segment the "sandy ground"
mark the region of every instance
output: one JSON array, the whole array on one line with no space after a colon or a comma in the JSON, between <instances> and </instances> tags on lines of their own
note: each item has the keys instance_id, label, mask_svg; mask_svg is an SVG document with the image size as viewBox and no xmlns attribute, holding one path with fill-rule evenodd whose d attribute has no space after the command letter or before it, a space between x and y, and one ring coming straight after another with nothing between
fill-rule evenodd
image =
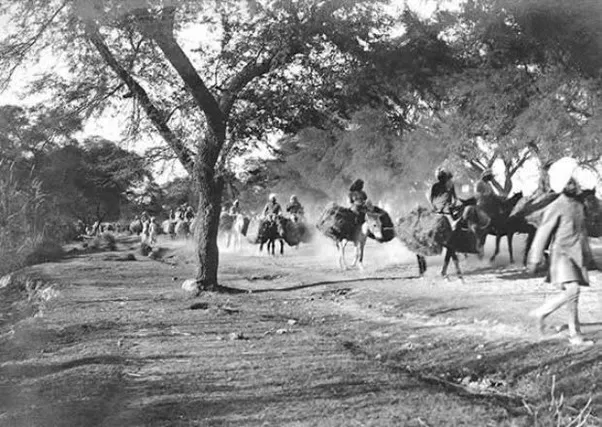
<instances>
[{"instance_id":1,"label":"sandy ground","mask_svg":"<svg viewBox=\"0 0 602 427\"><path fill-rule=\"evenodd\" d=\"M567 424L584 408L593 412L582 425L601 425L602 331L602 274L593 271L593 286L583 290L580 305L584 333L597 343L590 348L568 347L562 309L550 318L544 339L538 336L526 313L556 292L540 278L527 276L519 265L508 265L507 256L499 258L494 265L471 258L461 260L466 281L440 279L440 259L430 258L426 278L418 278L415 258L397 242L367 245L364 270L340 271L336 266L333 243L321 239L300 249L285 248L285 256L269 257L246 243L240 251L222 250L220 276L223 284L243 292L228 294L206 293L191 299L180 290L182 281L194 275L193 250L184 243L161 240L162 260L152 260L139 254L135 240L122 240L116 252L78 253L60 262L29 267L0 292L0 426L203 426L207 425L340 426L366 425L383 426L522 426ZM602 261L602 247L595 242L597 257Z\"/></svg>"}]
</instances>

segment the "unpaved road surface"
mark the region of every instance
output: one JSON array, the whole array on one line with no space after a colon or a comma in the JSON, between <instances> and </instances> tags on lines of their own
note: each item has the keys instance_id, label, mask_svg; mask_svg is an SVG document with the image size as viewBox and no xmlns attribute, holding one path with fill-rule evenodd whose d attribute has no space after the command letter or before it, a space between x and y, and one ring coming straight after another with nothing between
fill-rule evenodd
<instances>
[{"instance_id":1,"label":"unpaved road surface","mask_svg":"<svg viewBox=\"0 0 602 427\"><path fill-rule=\"evenodd\" d=\"M398 243L368 245L364 270L336 270L332 245L322 240L298 250L287 248L284 257L268 257L249 245L239 252L221 253L221 283L243 292L226 294L207 293L189 299L179 287L194 271L192 250L178 243L162 240L162 260L152 260L140 255L133 240L122 240L117 252L79 253L58 263L43 264L26 269L0 291L0 426L365 426L513 426L554 425L558 418L566 425L585 408L583 425L601 425L602 331L601 287L593 286L582 293L581 312L584 333L597 342L593 347L575 348L567 346L562 311L551 317L545 339L538 338L526 314L555 290L502 259L494 265L472 259L463 260L466 282L440 280L435 264L424 278L417 278L415 260ZM602 285L600 273L595 272L592 279Z\"/></svg>"}]
</instances>

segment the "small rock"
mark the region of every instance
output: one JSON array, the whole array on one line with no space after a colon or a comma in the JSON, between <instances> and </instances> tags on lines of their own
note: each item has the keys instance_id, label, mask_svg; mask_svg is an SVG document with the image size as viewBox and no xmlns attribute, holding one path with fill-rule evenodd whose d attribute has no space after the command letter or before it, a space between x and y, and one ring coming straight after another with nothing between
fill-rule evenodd
<instances>
[{"instance_id":1,"label":"small rock","mask_svg":"<svg viewBox=\"0 0 602 427\"><path fill-rule=\"evenodd\" d=\"M288 330L286 329L279 329L274 332L277 334L284 334L288 332Z\"/></svg>"},{"instance_id":2,"label":"small rock","mask_svg":"<svg viewBox=\"0 0 602 427\"><path fill-rule=\"evenodd\" d=\"M48 300L54 299L58 297L60 293L54 287L50 286L49 286L39 291L38 295L41 299L45 301L50 301Z\"/></svg>"},{"instance_id":3,"label":"small rock","mask_svg":"<svg viewBox=\"0 0 602 427\"><path fill-rule=\"evenodd\" d=\"M291 326L296 324L297 322L297 321L293 319L289 319L287 322L290 326L291 324Z\"/></svg>"},{"instance_id":4,"label":"small rock","mask_svg":"<svg viewBox=\"0 0 602 427\"><path fill-rule=\"evenodd\" d=\"M381 354L377 354L375 357L376 360L381 360L382 358Z\"/></svg>"},{"instance_id":5,"label":"small rock","mask_svg":"<svg viewBox=\"0 0 602 427\"><path fill-rule=\"evenodd\" d=\"M481 360L483 357L483 355L479 354L476 356L477 360Z\"/></svg>"},{"instance_id":6,"label":"small rock","mask_svg":"<svg viewBox=\"0 0 602 427\"><path fill-rule=\"evenodd\" d=\"M182 290L189 296L197 296L199 293L199 289L197 284L196 279L188 279L183 282L182 286Z\"/></svg>"},{"instance_id":7,"label":"small rock","mask_svg":"<svg viewBox=\"0 0 602 427\"><path fill-rule=\"evenodd\" d=\"M176 276L172 277L172 281L177 281L178 279L178 277L174 277Z\"/></svg>"},{"instance_id":8,"label":"small rock","mask_svg":"<svg viewBox=\"0 0 602 427\"><path fill-rule=\"evenodd\" d=\"M233 332L229 334L229 339L232 340L241 340L245 339L245 337L243 333L241 332Z\"/></svg>"},{"instance_id":9,"label":"small rock","mask_svg":"<svg viewBox=\"0 0 602 427\"><path fill-rule=\"evenodd\" d=\"M0 289L7 287L11 282L12 280L12 275L10 274L8 274L0 278Z\"/></svg>"},{"instance_id":10,"label":"small rock","mask_svg":"<svg viewBox=\"0 0 602 427\"><path fill-rule=\"evenodd\" d=\"M205 310L209 308L209 304L206 302L199 302L193 304L188 308L191 310L198 310L200 309Z\"/></svg>"}]
</instances>

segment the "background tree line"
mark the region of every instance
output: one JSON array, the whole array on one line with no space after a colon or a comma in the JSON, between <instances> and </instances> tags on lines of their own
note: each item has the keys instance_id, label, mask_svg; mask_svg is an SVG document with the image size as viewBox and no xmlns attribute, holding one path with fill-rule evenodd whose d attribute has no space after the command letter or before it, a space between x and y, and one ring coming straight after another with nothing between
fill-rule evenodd
<instances>
[{"instance_id":1,"label":"background tree line","mask_svg":"<svg viewBox=\"0 0 602 427\"><path fill-rule=\"evenodd\" d=\"M366 177L373 200L423 194L435 166L446 160L455 169L476 177L484 168L502 165L496 184L501 192L512 192L512 177L530 160L540 164L569 153L593 164L600 160L600 83L602 27L598 19L602 6L587 0L469 0L456 11L442 10L425 19L407 9L396 15L384 1L341 0L197 1L175 0L58 0L46 2L28 0L0 7L0 12L12 22L0 44L2 81L7 85L34 59L57 51L64 72L50 70L28 84L29 93L49 94L50 111L61 111L56 123L86 120L116 110L129 119L128 138L161 140L165 147L154 154L178 160L190 176L189 190L198 198L199 226L196 231L199 287L217 289L217 227L222 200L239 196L256 206L266 191L294 192L320 199L337 199L354 177ZM243 173L235 169L235 160L252 152L276 132L285 135L270 160L248 162ZM100 170L95 185L107 185Z\"/></svg>"}]
</instances>

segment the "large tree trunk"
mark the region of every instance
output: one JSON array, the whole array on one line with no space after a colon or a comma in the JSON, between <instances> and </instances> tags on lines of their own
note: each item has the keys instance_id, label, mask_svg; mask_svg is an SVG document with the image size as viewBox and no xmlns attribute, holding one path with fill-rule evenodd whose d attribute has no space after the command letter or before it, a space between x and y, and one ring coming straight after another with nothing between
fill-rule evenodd
<instances>
[{"instance_id":1,"label":"large tree trunk","mask_svg":"<svg viewBox=\"0 0 602 427\"><path fill-rule=\"evenodd\" d=\"M221 201L223 189L223 180L221 176L215 176L213 168L204 166L202 161L197 163L194 176L195 182L198 187L199 200L193 233L196 244L197 261L198 265L196 278L199 291L212 291L219 290L218 275L219 250L217 243L217 238L221 208Z\"/></svg>"}]
</instances>

